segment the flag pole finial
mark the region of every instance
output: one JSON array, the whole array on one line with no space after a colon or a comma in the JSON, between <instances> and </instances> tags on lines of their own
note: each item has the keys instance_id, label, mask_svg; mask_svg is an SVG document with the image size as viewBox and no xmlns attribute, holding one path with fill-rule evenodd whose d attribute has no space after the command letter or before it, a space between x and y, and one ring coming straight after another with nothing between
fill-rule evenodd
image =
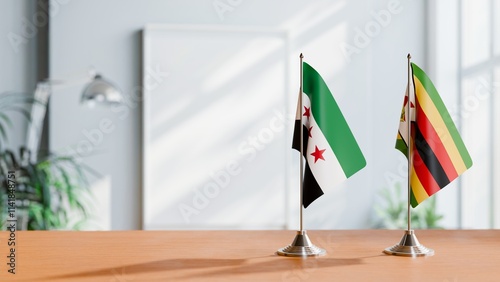
<instances>
[{"instance_id":1,"label":"flag pole finial","mask_svg":"<svg viewBox=\"0 0 500 282\"><path fill-rule=\"evenodd\" d=\"M300 53L299 58L302 59L303 59L304 55L303 57L303 53Z\"/></svg>"},{"instance_id":2,"label":"flag pole finial","mask_svg":"<svg viewBox=\"0 0 500 282\"><path fill-rule=\"evenodd\" d=\"M408 60L411 59L411 54L409 53L408 52L407 57Z\"/></svg>"}]
</instances>

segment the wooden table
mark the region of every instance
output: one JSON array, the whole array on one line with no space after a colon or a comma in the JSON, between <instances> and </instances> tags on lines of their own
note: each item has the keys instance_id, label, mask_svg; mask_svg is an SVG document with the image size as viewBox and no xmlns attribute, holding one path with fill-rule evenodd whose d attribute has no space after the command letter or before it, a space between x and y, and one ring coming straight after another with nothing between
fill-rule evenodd
<instances>
[{"instance_id":1,"label":"wooden table","mask_svg":"<svg viewBox=\"0 0 500 282\"><path fill-rule=\"evenodd\" d=\"M435 250L435 256L416 258L390 256L382 253L383 249L397 243L404 232L398 230L357 230L353 231L308 231L310 238L317 245L326 249L328 253L323 257L303 259L277 256L274 251L292 242L296 231L139 231L93 232L34 231L16 232L16 275L7 273L8 232L0 232L0 281L207 281L428 281L451 282L474 281L500 281L500 230L417 230L416 234L422 244Z\"/></svg>"}]
</instances>

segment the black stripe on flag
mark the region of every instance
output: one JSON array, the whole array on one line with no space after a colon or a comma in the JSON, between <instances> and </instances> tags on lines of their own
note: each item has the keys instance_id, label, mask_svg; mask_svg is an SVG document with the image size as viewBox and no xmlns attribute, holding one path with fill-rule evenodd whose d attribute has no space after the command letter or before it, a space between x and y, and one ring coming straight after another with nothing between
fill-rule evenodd
<instances>
[{"instance_id":1,"label":"black stripe on flag","mask_svg":"<svg viewBox=\"0 0 500 282\"><path fill-rule=\"evenodd\" d=\"M304 208L307 208L311 203L324 194L324 193L320 187L311 171L308 163L306 163L304 174L303 201Z\"/></svg>"},{"instance_id":2,"label":"black stripe on flag","mask_svg":"<svg viewBox=\"0 0 500 282\"><path fill-rule=\"evenodd\" d=\"M299 128L301 120L295 120L294 134L293 135L292 148L295 149L300 152L300 126ZM306 157L306 150L308 143L309 137L309 133L308 129L304 124L303 127L303 147L304 149L303 156Z\"/></svg>"},{"instance_id":3,"label":"black stripe on flag","mask_svg":"<svg viewBox=\"0 0 500 282\"><path fill-rule=\"evenodd\" d=\"M309 132L307 127L303 124L303 148L304 150L303 155L306 160L306 164L304 173L303 194L303 205L306 209L311 203L324 194L324 193L314 177L307 161L307 146L309 138ZM301 120L295 120L295 125L292 144L292 148L300 152L300 132Z\"/></svg>"},{"instance_id":4,"label":"black stripe on flag","mask_svg":"<svg viewBox=\"0 0 500 282\"><path fill-rule=\"evenodd\" d=\"M441 189L451 182L450 181L447 176L437 157L429 145L427 141L423 136L418 126L413 127L415 132L415 145L417 152L428 169L430 173L435 180ZM415 164L414 162L414 166L416 167L423 164Z\"/></svg>"}]
</instances>

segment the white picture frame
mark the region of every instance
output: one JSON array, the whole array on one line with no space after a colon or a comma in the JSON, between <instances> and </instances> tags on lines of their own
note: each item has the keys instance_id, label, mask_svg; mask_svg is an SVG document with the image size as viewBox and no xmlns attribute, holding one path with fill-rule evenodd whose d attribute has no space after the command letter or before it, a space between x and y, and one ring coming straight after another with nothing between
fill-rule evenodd
<instances>
[{"instance_id":1,"label":"white picture frame","mask_svg":"<svg viewBox=\"0 0 500 282\"><path fill-rule=\"evenodd\" d=\"M289 51L288 34L284 31L242 27L163 25L147 25L143 32L143 100L142 104L143 230L166 229L281 229L287 227L287 210L291 146L291 131L294 113L290 114L290 94L288 66Z\"/></svg>"}]
</instances>

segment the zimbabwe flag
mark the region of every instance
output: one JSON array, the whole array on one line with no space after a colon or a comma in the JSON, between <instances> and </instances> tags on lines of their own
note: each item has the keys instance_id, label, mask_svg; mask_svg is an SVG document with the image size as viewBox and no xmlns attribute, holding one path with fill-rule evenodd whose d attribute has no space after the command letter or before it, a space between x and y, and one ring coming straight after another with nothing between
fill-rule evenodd
<instances>
[{"instance_id":1,"label":"zimbabwe flag","mask_svg":"<svg viewBox=\"0 0 500 282\"><path fill-rule=\"evenodd\" d=\"M411 119L411 139L412 151L410 179L411 192L410 199L411 204L413 208L444 187L472 166L472 160L463 142L453 121L433 84L424 71L412 62L411 67L409 91L405 96L396 143L395 147L408 157L408 126L407 121ZM407 102L410 102L410 113L407 112Z\"/></svg>"}]
</instances>

